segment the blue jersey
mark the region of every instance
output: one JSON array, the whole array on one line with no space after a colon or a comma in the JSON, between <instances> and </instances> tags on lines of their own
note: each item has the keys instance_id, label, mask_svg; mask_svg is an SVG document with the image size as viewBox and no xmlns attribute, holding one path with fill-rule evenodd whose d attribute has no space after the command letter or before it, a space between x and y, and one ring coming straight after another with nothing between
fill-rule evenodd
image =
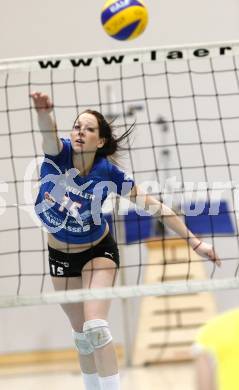
<instances>
[{"instance_id":1,"label":"blue jersey","mask_svg":"<svg viewBox=\"0 0 239 390\"><path fill-rule=\"evenodd\" d=\"M80 176L80 172L73 166L72 152L72 148L70 139L61 139L63 144L63 150L56 156L46 155L42 164L40 174L41 186L35 204L35 209L36 213L49 232L58 240L69 243L76 244L90 243L100 238L104 233L106 226L106 221L102 213L102 205L109 194L113 192L123 196L128 194L134 186L134 181L115 165L110 162L105 158L100 157L96 157L92 168L87 176Z\"/></svg>"}]
</instances>

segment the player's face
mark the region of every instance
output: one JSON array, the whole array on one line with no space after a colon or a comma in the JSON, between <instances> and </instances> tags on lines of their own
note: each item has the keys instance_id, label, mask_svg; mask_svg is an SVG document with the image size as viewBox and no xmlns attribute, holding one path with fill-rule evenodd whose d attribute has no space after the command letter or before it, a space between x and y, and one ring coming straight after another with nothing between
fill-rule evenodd
<instances>
[{"instance_id":1,"label":"player's face","mask_svg":"<svg viewBox=\"0 0 239 390\"><path fill-rule=\"evenodd\" d=\"M73 130L71 134L71 141L73 150L77 153L82 152L96 152L98 148L102 147L104 144L104 139L100 138L99 133L99 128L97 120L95 116L88 113L84 113L79 116L74 124Z\"/></svg>"}]
</instances>

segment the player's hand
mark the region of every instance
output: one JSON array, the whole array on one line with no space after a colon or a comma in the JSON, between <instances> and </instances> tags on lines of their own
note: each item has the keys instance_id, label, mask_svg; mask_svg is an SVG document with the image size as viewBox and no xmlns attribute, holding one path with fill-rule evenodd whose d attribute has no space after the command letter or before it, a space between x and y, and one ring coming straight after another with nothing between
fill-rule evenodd
<instances>
[{"instance_id":1,"label":"player's hand","mask_svg":"<svg viewBox=\"0 0 239 390\"><path fill-rule=\"evenodd\" d=\"M212 261L213 262L219 267L221 266L221 262L212 245L208 244L204 242L202 242L194 249L197 254L203 257L205 257Z\"/></svg>"},{"instance_id":2,"label":"player's hand","mask_svg":"<svg viewBox=\"0 0 239 390\"><path fill-rule=\"evenodd\" d=\"M40 92L34 92L30 94L30 95L33 100L35 108L36 109L38 113L43 112L48 113L52 111L53 105L52 101L51 100L48 95Z\"/></svg>"}]
</instances>

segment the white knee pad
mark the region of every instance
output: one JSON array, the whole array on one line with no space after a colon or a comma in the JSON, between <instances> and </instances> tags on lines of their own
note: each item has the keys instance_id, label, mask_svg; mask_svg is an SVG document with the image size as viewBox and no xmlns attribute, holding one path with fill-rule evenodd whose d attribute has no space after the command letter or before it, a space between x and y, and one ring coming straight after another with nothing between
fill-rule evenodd
<instances>
[{"instance_id":1,"label":"white knee pad","mask_svg":"<svg viewBox=\"0 0 239 390\"><path fill-rule=\"evenodd\" d=\"M83 355L88 355L94 352L94 348L92 346L88 341L84 333L77 332L73 330L72 329L72 333L75 343L76 347L82 356Z\"/></svg>"},{"instance_id":2,"label":"white knee pad","mask_svg":"<svg viewBox=\"0 0 239 390\"><path fill-rule=\"evenodd\" d=\"M93 319L95 320L90 320L85 322L83 326L83 331L85 335L87 340L95 350L103 347L112 341L112 337L111 333L109 329L108 322L104 320L100 319Z\"/></svg>"}]
</instances>

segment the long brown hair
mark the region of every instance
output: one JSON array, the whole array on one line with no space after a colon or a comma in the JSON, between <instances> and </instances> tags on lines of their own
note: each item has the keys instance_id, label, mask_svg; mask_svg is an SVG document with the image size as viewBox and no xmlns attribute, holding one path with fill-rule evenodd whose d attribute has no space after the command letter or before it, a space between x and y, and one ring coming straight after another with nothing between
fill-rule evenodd
<instances>
[{"instance_id":1,"label":"long brown hair","mask_svg":"<svg viewBox=\"0 0 239 390\"><path fill-rule=\"evenodd\" d=\"M103 115L99 112L91 109L86 109L83 113L94 115L97 120L99 128L99 134L100 138L105 138L105 142L103 147L98 149L96 153L96 157L99 156L104 157L111 156L120 150L124 150L123 145L124 141L126 141L134 129L135 123L132 124L123 134L118 137L115 134L115 128L112 123L107 121Z\"/></svg>"}]
</instances>

